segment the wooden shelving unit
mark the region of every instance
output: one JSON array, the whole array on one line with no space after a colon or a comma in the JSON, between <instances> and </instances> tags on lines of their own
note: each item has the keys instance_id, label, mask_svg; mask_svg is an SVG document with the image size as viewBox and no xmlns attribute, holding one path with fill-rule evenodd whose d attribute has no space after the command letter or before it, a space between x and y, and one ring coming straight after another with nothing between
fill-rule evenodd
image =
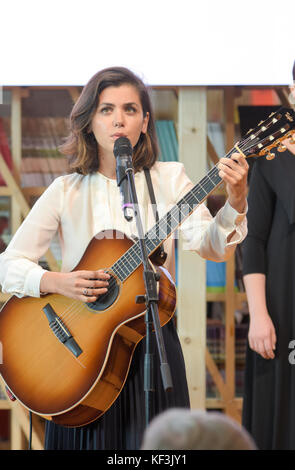
<instances>
[{"instance_id":1,"label":"wooden shelving unit","mask_svg":"<svg viewBox=\"0 0 295 470\"><path fill-rule=\"evenodd\" d=\"M237 420L241 420L242 399L235 396L235 311L246 299L245 293L235 291L234 285L235 277L234 257L227 262L225 291L221 293L206 293L206 270L204 260L184 253L179 257L179 293L178 316L179 333L182 343L185 356L192 406L194 408L220 409ZM156 119L173 119L178 135L180 160L185 164L188 174L194 181L205 175L208 159L214 163L218 162L218 156L212 143L207 134L207 123L216 112L212 110L216 104L217 112L217 119L223 120L224 138L226 149L232 148L235 141L236 106L252 88L228 87L204 88L200 87L154 88L153 95ZM29 201L32 196L38 196L42 194L44 187L21 188L19 183L22 152L21 122L22 118L22 101L29 96L30 88L10 88L12 94L11 111L11 150L15 167L12 174L0 155L0 172L8 185L0 188L0 196L9 196L12 201L11 223L13 234L30 209ZM220 373L206 345L206 302L223 302L225 312L225 379ZM0 409L9 409L11 414L11 438L9 446L12 449L23 449L28 435L28 413L18 403L0 399ZM33 429L33 448L42 449L44 428L42 421L34 418ZM221 397L206 399L206 367L212 377ZM287 105L287 92L282 86L276 90L279 102ZM54 270L58 267L52 253L47 252L47 261ZM74 101L80 93L76 88L66 88ZM0 302L5 302L9 296L0 292ZM197 281L198 292L194 289Z\"/></svg>"}]
</instances>

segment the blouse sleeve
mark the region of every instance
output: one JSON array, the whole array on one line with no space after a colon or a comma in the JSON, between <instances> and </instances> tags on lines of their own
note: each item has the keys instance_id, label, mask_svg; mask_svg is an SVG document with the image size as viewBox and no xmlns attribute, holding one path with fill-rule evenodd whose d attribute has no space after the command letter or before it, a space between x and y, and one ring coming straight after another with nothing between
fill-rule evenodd
<instances>
[{"instance_id":1,"label":"blouse sleeve","mask_svg":"<svg viewBox=\"0 0 295 470\"><path fill-rule=\"evenodd\" d=\"M63 204L63 177L59 177L48 187L37 201L26 218L13 237L7 248L0 256L0 282L3 292L12 294L18 297L30 296L35 297L40 297L40 280L45 271L38 263L39 259L45 254L49 247L52 239L57 231Z\"/></svg>"},{"instance_id":2,"label":"blouse sleeve","mask_svg":"<svg viewBox=\"0 0 295 470\"><path fill-rule=\"evenodd\" d=\"M251 177L248 201L249 208L248 213L248 234L242 246L243 252L243 275L254 273L259 273L266 274L266 247L272 223L275 200L275 194L263 174L260 168L259 161L257 161L254 166Z\"/></svg>"},{"instance_id":3,"label":"blouse sleeve","mask_svg":"<svg viewBox=\"0 0 295 470\"><path fill-rule=\"evenodd\" d=\"M246 212L241 214L231 207L228 200L218 212L215 217L212 217L205 204L201 204L183 223L181 227L181 232L184 243L183 244L183 249L196 251L202 257L214 261L223 261L228 259L234 252L237 244L243 241L247 233L247 225ZM179 169L180 173L177 185L178 191L178 201L194 186L186 174L182 164ZM234 232L230 242L227 241L228 236Z\"/></svg>"}]
</instances>

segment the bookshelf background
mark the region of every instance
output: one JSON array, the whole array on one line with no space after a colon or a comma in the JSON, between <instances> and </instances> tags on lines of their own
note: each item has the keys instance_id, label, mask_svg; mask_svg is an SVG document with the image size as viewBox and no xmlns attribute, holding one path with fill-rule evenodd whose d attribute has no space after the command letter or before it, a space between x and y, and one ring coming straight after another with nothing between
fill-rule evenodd
<instances>
[{"instance_id":1,"label":"bookshelf background","mask_svg":"<svg viewBox=\"0 0 295 470\"><path fill-rule=\"evenodd\" d=\"M8 168L8 174L1 163L0 172L0 251L4 250L29 209L53 179L67 171L67 161L56 149L67 134L69 113L81 89L72 87L14 87L4 89L4 104L0 105L0 152ZM242 403L243 381L248 321L246 297L241 280L241 254L238 249L235 258L224 264L205 265L207 287L201 301L205 312L204 325L205 345L200 354L195 351L189 337L182 337L183 345L189 350L188 371L194 369L198 375L205 375L203 390L199 390L189 381L193 407L203 407L222 410L240 422ZM288 92L284 86L273 89L269 87L216 87L192 90L202 95L206 108L201 117L205 131L205 152L200 152L192 163L195 167L203 163L208 170L241 136L238 106L288 105ZM174 87L170 88L161 87L152 89L152 96L163 159L175 159L176 147L184 132L180 124L183 111L179 104L181 98L188 90ZM0 387L0 448L26 448L29 427L27 412L16 403L8 400L2 383ZM33 447L42 448L44 425L42 420L34 416L34 430ZM224 200L225 194L222 187L208 199L208 206L213 215ZM60 258L58 243L54 240L51 247L51 255L46 256L40 261L46 266L52 266L55 261L59 266ZM6 302L8 296L0 292L0 303ZM196 130L193 126L185 131L195 134ZM194 315L195 305L190 314Z\"/></svg>"}]
</instances>

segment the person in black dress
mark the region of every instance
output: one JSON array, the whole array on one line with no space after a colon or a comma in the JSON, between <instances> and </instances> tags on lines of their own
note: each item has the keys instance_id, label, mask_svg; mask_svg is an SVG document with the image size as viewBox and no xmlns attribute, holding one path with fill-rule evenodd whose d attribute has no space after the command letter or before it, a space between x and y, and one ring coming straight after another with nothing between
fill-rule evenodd
<instances>
[{"instance_id":1,"label":"person in black dress","mask_svg":"<svg viewBox=\"0 0 295 470\"><path fill-rule=\"evenodd\" d=\"M248 235L243 244L243 272L250 313L249 337L249 346L247 351L243 411L243 424L253 437L259 449L295 449L295 366L290 355L292 351L291 343L295 338L295 161L295 143L294 136L284 142L286 149L284 153L274 150L275 158L271 161L262 157L256 160L251 173L248 201ZM294 85L290 90L295 99ZM295 81L295 62L292 76Z\"/></svg>"}]
</instances>

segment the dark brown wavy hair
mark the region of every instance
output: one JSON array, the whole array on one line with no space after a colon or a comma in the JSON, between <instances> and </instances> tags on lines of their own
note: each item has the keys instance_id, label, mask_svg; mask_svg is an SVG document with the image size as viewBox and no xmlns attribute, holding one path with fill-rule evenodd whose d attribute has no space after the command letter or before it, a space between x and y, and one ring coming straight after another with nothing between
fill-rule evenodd
<instances>
[{"instance_id":1,"label":"dark brown wavy hair","mask_svg":"<svg viewBox=\"0 0 295 470\"><path fill-rule=\"evenodd\" d=\"M295 61L294 61L292 73L293 73L293 81L295 81Z\"/></svg>"},{"instance_id":2,"label":"dark brown wavy hair","mask_svg":"<svg viewBox=\"0 0 295 470\"><path fill-rule=\"evenodd\" d=\"M74 106L70 115L70 132L64 143L59 148L60 152L68 157L69 161L69 172L76 172L85 175L97 171L99 166L99 152L97 143L93 132L89 132L91 122L98 105L100 93L108 87L113 86L117 87L123 84L131 84L136 88L139 94L144 116L149 112L149 117L147 133L141 133L138 141L134 148L133 155L134 170L138 171L145 167L149 168L154 164L158 157L158 146L152 107L149 95L149 91L140 78L126 68L122 67L111 67L102 70L95 74L84 87L81 94Z\"/></svg>"}]
</instances>

